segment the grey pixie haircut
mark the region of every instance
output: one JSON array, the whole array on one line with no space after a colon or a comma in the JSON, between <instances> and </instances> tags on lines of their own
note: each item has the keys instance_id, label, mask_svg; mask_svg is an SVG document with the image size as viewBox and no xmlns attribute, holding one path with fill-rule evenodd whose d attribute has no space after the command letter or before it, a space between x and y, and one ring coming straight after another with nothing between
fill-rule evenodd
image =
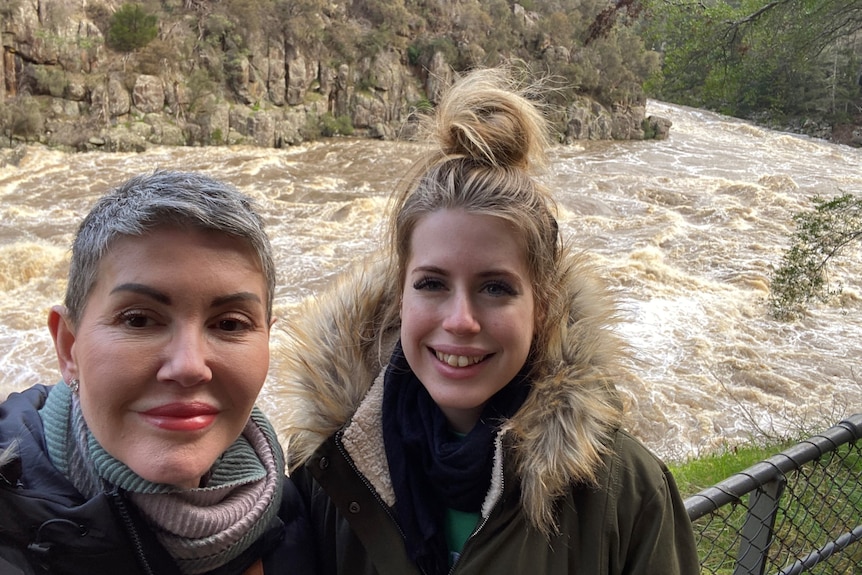
<instances>
[{"instance_id":1,"label":"grey pixie haircut","mask_svg":"<svg viewBox=\"0 0 862 575\"><path fill-rule=\"evenodd\" d=\"M267 284L266 305L267 321L271 320L276 277L271 245L261 217L257 212L254 200L230 185L198 173L161 170L133 177L100 198L91 209L80 225L73 243L65 302L69 318L73 325L78 323L96 279L102 257L106 254L114 240L121 236L142 236L155 227L163 225L189 227L218 232L246 240L257 254Z\"/></svg>"}]
</instances>

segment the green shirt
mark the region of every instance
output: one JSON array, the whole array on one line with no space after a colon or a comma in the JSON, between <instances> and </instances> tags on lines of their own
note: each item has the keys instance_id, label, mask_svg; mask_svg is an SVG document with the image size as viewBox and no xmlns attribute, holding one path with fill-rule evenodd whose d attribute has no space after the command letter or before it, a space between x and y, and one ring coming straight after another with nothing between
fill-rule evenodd
<instances>
[{"instance_id":1,"label":"green shirt","mask_svg":"<svg viewBox=\"0 0 862 575\"><path fill-rule=\"evenodd\" d=\"M450 562L450 567L456 562L465 544L475 529L480 518L480 513L476 512L464 512L450 508L446 508L445 531L447 546L449 552ZM466 435L452 431L453 435L462 440Z\"/></svg>"},{"instance_id":2,"label":"green shirt","mask_svg":"<svg viewBox=\"0 0 862 575\"><path fill-rule=\"evenodd\" d=\"M465 544L475 529L480 517L480 513L476 512L464 512L449 508L446 509L445 530L450 566L454 565L461 553Z\"/></svg>"}]
</instances>

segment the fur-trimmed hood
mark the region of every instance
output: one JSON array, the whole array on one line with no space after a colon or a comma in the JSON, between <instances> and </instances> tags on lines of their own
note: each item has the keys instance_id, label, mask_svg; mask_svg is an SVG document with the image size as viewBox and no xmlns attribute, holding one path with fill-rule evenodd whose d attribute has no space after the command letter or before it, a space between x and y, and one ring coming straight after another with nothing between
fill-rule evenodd
<instances>
[{"instance_id":1,"label":"fur-trimmed hood","mask_svg":"<svg viewBox=\"0 0 862 575\"><path fill-rule=\"evenodd\" d=\"M546 532L554 530L554 500L573 484L594 484L612 434L621 422L623 407L613 384L625 375L624 347L612 328L617 318L613 300L582 256L568 255L559 285L567 303L558 325L558 349L547 351L552 360L542 362L546 366L532 382L532 388L522 408L503 426L508 452L521 480L521 503L534 525ZM332 289L308 299L290 322L286 347L274 353L283 353L283 371L278 385L289 398L290 411L283 420L286 426L279 430L285 439L290 468L302 465L327 438L350 422L384 368L397 335L379 338L385 308L397 297L396 283L382 263L369 263L343 275Z\"/></svg>"}]
</instances>

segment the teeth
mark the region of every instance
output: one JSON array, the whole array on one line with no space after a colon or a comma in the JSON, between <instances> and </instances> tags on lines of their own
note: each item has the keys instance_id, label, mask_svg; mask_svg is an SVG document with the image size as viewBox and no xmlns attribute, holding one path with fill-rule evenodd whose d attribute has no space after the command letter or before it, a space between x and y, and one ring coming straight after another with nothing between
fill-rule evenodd
<instances>
[{"instance_id":1,"label":"teeth","mask_svg":"<svg viewBox=\"0 0 862 575\"><path fill-rule=\"evenodd\" d=\"M484 356L471 357L467 356L461 356L443 353L435 351L437 359L453 367L464 367L478 363L484 359Z\"/></svg>"}]
</instances>

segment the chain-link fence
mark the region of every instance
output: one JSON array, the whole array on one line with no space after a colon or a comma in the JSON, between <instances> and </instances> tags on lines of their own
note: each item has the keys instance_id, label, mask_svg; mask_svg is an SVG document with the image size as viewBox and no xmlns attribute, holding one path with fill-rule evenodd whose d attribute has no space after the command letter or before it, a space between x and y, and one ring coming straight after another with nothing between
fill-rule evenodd
<instances>
[{"instance_id":1,"label":"chain-link fence","mask_svg":"<svg viewBox=\"0 0 862 575\"><path fill-rule=\"evenodd\" d=\"M862 432L862 413L852 416L823 432L686 499L685 506L693 523L698 543L702 575L795 575L803 573L839 575L862 575Z\"/></svg>"}]
</instances>

